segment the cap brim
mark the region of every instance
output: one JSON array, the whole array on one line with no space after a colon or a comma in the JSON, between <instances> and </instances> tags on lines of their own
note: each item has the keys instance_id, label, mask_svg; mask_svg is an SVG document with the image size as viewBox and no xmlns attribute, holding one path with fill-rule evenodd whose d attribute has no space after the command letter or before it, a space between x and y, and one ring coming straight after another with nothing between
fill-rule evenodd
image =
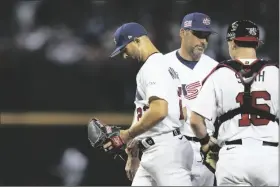
<instances>
[{"instance_id":1,"label":"cap brim","mask_svg":"<svg viewBox=\"0 0 280 187\"><path fill-rule=\"evenodd\" d=\"M110 57L112 58L120 54L125 47L125 45L123 45L118 47L111 53Z\"/></svg>"},{"instance_id":2,"label":"cap brim","mask_svg":"<svg viewBox=\"0 0 280 187\"><path fill-rule=\"evenodd\" d=\"M232 40L242 41L253 42L259 42L258 38L254 37L249 37L251 36L247 37L237 37Z\"/></svg>"},{"instance_id":3,"label":"cap brim","mask_svg":"<svg viewBox=\"0 0 280 187\"><path fill-rule=\"evenodd\" d=\"M212 34L217 34L217 32L216 32L209 28L210 29L204 28L185 28L188 29L196 31L209 32Z\"/></svg>"}]
</instances>

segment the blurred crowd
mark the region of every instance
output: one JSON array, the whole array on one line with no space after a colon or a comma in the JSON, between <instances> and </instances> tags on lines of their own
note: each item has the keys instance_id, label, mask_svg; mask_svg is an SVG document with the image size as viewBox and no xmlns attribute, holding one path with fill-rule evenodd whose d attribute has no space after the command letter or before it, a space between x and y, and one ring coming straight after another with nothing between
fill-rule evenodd
<instances>
[{"instance_id":1,"label":"blurred crowd","mask_svg":"<svg viewBox=\"0 0 280 187\"><path fill-rule=\"evenodd\" d=\"M145 26L157 47L164 53L177 49L180 43L179 32L180 24L184 15L191 12L202 12L208 14L212 19L215 31L219 34L210 37L209 46L206 53L218 61L229 59L225 37L226 29L229 23L239 19L250 19L260 25L261 38L265 44L259 48L259 57L279 61L279 21L278 17L279 0L237 0L233 1L215 0L211 1L205 0L146 0L142 1L136 0L51 0L15 1L3 0L0 4L1 27L0 32L0 55L1 111L33 110L94 111L130 111L133 107L133 103L135 92L135 76L140 65L134 62L125 62L120 59L111 59L107 57L114 48L113 33L120 24L133 21L138 22Z\"/></svg>"}]
</instances>

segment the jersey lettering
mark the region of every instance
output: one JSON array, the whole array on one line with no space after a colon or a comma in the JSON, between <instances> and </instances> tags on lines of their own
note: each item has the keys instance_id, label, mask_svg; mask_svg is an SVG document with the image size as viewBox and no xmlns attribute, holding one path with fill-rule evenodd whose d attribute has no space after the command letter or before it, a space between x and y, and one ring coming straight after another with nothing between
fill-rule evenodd
<instances>
[{"instance_id":1,"label":"jersey lettering","mask_svg":"<svg viewBox=\"0 0 280 187\"><path fill-rule=\"evenodd\" d=\"M260 72L257 76L256 76L254 81L257 82L264 82L265 78L265 71ZM238 80L238 83L242 83L238 75L236 73L235 75Z\"/></svg>"},{"instance_id":2,"label":"jersey lettering","mask_svg":"<svg viewBox=\"0 0 280 187\"><path fill-rule=\"evenodd\" d=\"M257 76L256 75L255 81L259 81L260 83L260 81L264 82L265 76L265 71L260 72Z\"/></svg>"},{"instance_id":3,"label":"jersey lettering","mask_svg":"<svg viewBox=\"0 0 280 187\"><path fill-rule=\"evenodd\" d=\"M256 115L245 114L241 114L241 119L239 119L239 126L241 127L250 126L250 124L254 124L252 125L257 126L267 125L269 122L269 120L260 118ZM270 107L266 104L257 104L257 99L259 99L270 100L271 98L270 94L266 91L254 91L252 92L251 93L252 99L252 103L253 107L270 112ZM241 92L237 95L236 100L236 102L241 104L242 106L243 102L243 92Z\"/></svg>"}]
</instances>

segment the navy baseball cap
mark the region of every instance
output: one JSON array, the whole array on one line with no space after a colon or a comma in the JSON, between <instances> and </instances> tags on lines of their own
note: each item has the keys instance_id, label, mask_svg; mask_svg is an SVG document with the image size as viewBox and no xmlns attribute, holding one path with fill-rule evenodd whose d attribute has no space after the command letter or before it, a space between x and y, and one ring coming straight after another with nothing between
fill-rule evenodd
<instances>
[{"instance_id":1,"label":"navy baseball cap","mask_svg":"<svg viewBox=\"0 0 280 187\"><path fill-rule=\"evenodd\" d=\"M188 29L196 31L202 31L206 32L217 33L213 31L211 27L211 19L208 15L201 13L195 12L193 13L187 14L183 19L182 23L181 24L181 28L186 29Z\"/></svg>"},{"instance_id":2,"label":"navy baseball cap","mask_svg":"<svg viewBox=\"0 0 280 187\"><path fill-rule=\"evenodd\" d=\"M115 41L116 48L109 57L113 57L121 53L121 52L126 46L128 44L132 41L134 40L134 38L140 37L144 35L147 35L147 32L143 26L137 23L133 22L129 23L124 24L117 29L114 34L114 43Z\"/></svg>"},{"instance_id":3,"label":"navy baseball cap","mask_svg":"<svg viewBox=\"0 0 280 187\"><path fill-rule=\"evenodd\" d=\"M226 37L227 41L235 40L239 41L256 42L263 42L259 40L259 29L257 25L253 22L249 20L239 20L241 21L236 21L231 24L228 28Z\"/></svg>"}]
</instances>

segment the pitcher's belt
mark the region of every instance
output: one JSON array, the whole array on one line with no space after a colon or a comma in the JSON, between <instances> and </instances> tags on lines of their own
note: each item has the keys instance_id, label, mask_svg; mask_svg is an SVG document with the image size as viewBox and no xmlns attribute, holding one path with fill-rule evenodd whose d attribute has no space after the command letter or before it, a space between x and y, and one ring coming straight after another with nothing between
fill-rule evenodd
<instances>
[{"instance_id":1,"label":"pitcher's belt","mask_svg":"<svg viewBox=\"0 0 280 187\"><path fill-rule=\"evenodd\" d=\"M152 146L153 145L155 145L155 142L153 138L151 137L149 137L142 140L139 140L138 145L139 149L142 151L143 151ZM179 129L176 129L172 131L174 137L175 136L180 135L181 133Z\"/></svg>"}]
</instances>

